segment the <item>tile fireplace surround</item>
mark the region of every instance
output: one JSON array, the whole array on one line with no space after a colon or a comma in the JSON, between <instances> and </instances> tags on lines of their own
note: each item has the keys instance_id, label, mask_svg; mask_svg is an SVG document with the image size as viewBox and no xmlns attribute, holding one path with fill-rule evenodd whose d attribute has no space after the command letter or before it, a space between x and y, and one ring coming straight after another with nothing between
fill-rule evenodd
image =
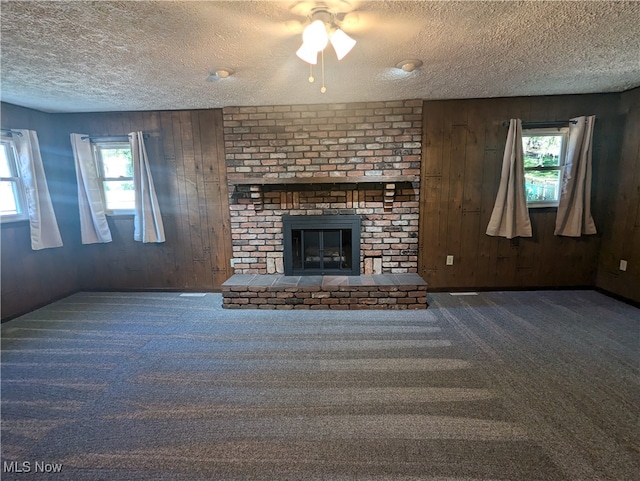
<instances>
[{"instance_id":1,"label":"tile fireplace surround","mask_svg":"<svg viewBox=\"0 0 640 481\"><path fill-rule=\"evenodd\" d=\"M357 215L361 217L360 270L362 275L413 274L417 277L417 263L422 113L422 100L319 105L232 107L223 109L224 134L234 266L235 274L274 276L284 274L282 216ZM362 292L369 292L373 286L363 286ZM240 292L235 284L234 292Z\"/></svg>"}]
</instances>

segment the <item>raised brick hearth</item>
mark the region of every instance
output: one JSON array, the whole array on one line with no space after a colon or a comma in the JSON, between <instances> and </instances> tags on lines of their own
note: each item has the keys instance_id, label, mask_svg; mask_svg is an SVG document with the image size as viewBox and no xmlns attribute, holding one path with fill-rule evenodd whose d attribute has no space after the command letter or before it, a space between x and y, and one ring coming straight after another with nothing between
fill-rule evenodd
<instances>
[{"instance_id":1,"label":"raised brick hearth","mask_svg":"<svg viewBox=\"0 0 640 481\"><path fill-rule=\"evenodd\" d=\"M294 276L272 275L248 275L236 274L222 285L223 307L227 308L270 309L331 309L342 310L385 309L425 309L427 305L427 284L418 274L343 276Z\"/></svg>"}]
</instances>

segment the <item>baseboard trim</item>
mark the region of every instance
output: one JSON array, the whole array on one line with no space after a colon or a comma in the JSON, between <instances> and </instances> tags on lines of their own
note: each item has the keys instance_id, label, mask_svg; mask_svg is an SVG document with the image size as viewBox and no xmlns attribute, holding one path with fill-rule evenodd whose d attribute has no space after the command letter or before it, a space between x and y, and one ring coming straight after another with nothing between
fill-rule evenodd
<instances>
[{"instance_id":1,"label":"baseboard trim","mask_svg":"<svg viewBox=\"0 0 640 481\"><path fill-rule=\"evenodd\" d=\"M44 307L52 303L59 301L79 292L168 292L190 292L194 293L198 292L213 293L221 293L221 289L208 289L186 288L98 288L94 289L81 289L57 296L44 303L39 303L26 310L15 313L0 319L0 325L19 317L30 313L36 310Z\"/></svg>"},{"instance_id":2,"label":"baseboard trim","mask_svg":"<svg viewBox=\"0 0 640 481\"><path fill-rule=\"evenodd\" d=\"M510 286L502 286L480 287L476 286L470 287L433 287L429 286L428 292L444 292L448 293L467 292L480 292L503 291L531 291L554 290L562 291L567 290L596 290L596 287L585 285L578 285L576 286L516 286L518 287Z\"/></svg>"},{"instance_id":3,"label":"baseboard trim","mask_svg":"<svg viewBox=\"0 0 640 481\"><path fill-rule=\"evenodd\" d=\"M68 297L80 291L73 291L68 293L67 293L51 298L49 301L37 304L24 311L20 311L17 313L12 314L6 317L2 317L0 320L0 324L10 321L18 317L22 316L39 309L49 305L50 304L59 301Z\"/></svg>"},{"instance_id":4,"label":"baseboard trim","mask_svg":"<svg viewBox=\"0 0 640 481\"><path fill-rule=\"evenodd\" d=\"M557 286L551 287L547 286L505 287L496 286L490 287L470 287L440 288L429 288L428 293L453 293L476 292L515 291L540 291L544 290L553 291L584 290L592 290L637 308L640 308L640 302L634 300L606 290L602 288L593 286L580 285L578 286Z\"/></svg>"},{"instance_id":5,"label":"baseboard trim","mask_svg":"<svg viewBox=\"0 0 640 481\"><path fill-rule=\"evenodd\" d=\"M90 289L81 289L77 292L164 292L168 293L175 292L200 293L222 293L221 289L203 288L94 288Z\"/></svg>"},{"instance_id":6,"label":"baseboard trim","mask_svg":"<svg viewBox=\"0 0 640 481\"><path fill-rule=\"evenodd\" d=\"M640 302L633 300L612 292L606 290L599 287L595 287L592 289L602 294L632 306L640 309Z\"/></svg>"},{"instance_id":7,"label":"baseboard trim","mask_svg":"<svg viewBox=\"0 0 640 481\"><path fill-rule=\"evenodd\" d=\"M637 308L640 308L640 302L625 297L598 287L597 286L569 286L551 287L547 286L525 287L501 287L497 286L489 287L466 287L444 288L429 288L427 293L476 292L507 291L530 291L553 290L563 291L566 290L593 290L607 296ZM143 289L127 288L119 288L97 289L82 289L64 294L51 299L47 302L38 304L27 310L12 314L6 317L0 318L0 324L7 322L70 296L79 292L181 292L194 293L198 292L215 293L221 293L221 289L174 288L147 288Z\"/></svg>"}]
</instances>

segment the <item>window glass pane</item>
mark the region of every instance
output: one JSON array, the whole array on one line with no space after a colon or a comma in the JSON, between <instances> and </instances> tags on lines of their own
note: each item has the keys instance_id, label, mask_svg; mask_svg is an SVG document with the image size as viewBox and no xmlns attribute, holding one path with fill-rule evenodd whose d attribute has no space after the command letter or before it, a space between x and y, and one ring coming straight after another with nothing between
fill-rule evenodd
<instances>
[{"instance_id":1,"label":"window glass pane","mask_svg":"<svg viewBox=\"0 0 640 481\"><path fill-rule=\"evenodd\" d=\"M563 135L554 135L532 136L523 135L522 139L523 143L524 168L538 167L559 166L562 147Z\"/></svg>"},{"instance_id":2,"label":"window glass pane","mask_svg":"<svg viewBox=\"0 0 640 481\"><path fill-rule=\"evenodd\" d=\"M560 177L560 170L552 171L531 171L525 172L525 185L527 200L529 202L557 202L559 199Z\"/></svg>"},{"instance_id":3,"label":"window glass pane","mask_svg":"<svg viewBox=\"0 0 640 481\"><path fill-rule=\"evenodd\" d=\"M0 215L14 215L19 213L18 205L16 201L18 194L16 183L11 181L0 181Z\"/></svg>"},{"instance_id":4,"label":"window glass pane","mask_svg":"<svg viewBox=\"0 0 640 481\"><path fill-rule=\"evenodd\" d=\"M135 206L135 194L133 181L126 180L128 181L104 181L104 187L106 207L109 210L132 210Z\"/></svg>"},{"instance_id":5,"label":"window glass pane","mask_svg":"<svg viewBox=\"0 0 640 481\"><path fill-rule=\"evenodd\" d=\"M8 144L2 143L0 149L0 177L13 177L15 176L12 170L11 166L9 153L8 149L10 148Z\"/></svg>"},{"instance_id":6,"label":"window glass pane","mask_svg":"<svg viewBox=\"0 0 640 481\"><path fill-rule=\"evenodd\" d=\"M115 148L111 148L101 147L101 155L105 178L133 177L133 169L132 156L130 148L125 148L121 147Z\"/></svg>"}]
</instances>

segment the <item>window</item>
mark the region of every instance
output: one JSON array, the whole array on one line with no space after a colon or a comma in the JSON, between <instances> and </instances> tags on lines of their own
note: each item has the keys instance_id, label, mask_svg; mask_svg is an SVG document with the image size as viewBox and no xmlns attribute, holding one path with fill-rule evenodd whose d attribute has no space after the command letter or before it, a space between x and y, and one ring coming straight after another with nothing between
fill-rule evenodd
<instances>
[{"instance_id":1,"label":"window","mask_svg":"<svg viewBox=\"0 0 640 481\"><path fill-rule=\"evenodd\" d=\"M133 163L131 150L129 142L98 142L92 144L97 165L97 173L102 186L103 199L107 214L132 214L135 207L135 195L133 175Z\"/></svg>"},{"instance_id":2,"label":"window","mask_svg":"<svg viewBox=\"0 0 640 481\"><path fill-rule=\"evenodd\" d=\"M557 207L559 202L563 168L569 128L525 129L522 135L526 195L528 207Z\"/></svg>"},{"instance_id":3,"label":"window","mask_svg":"<svg viewBox=\"0 0 640 481\"><path fill-rule=\"evenodd\" d=\"M27 219L26 201L24 188L17 162L17 158L16 149L13 140L9 137L3 135L0 139L0 218L3 222Z\"/></svg>"}]
</instances>

